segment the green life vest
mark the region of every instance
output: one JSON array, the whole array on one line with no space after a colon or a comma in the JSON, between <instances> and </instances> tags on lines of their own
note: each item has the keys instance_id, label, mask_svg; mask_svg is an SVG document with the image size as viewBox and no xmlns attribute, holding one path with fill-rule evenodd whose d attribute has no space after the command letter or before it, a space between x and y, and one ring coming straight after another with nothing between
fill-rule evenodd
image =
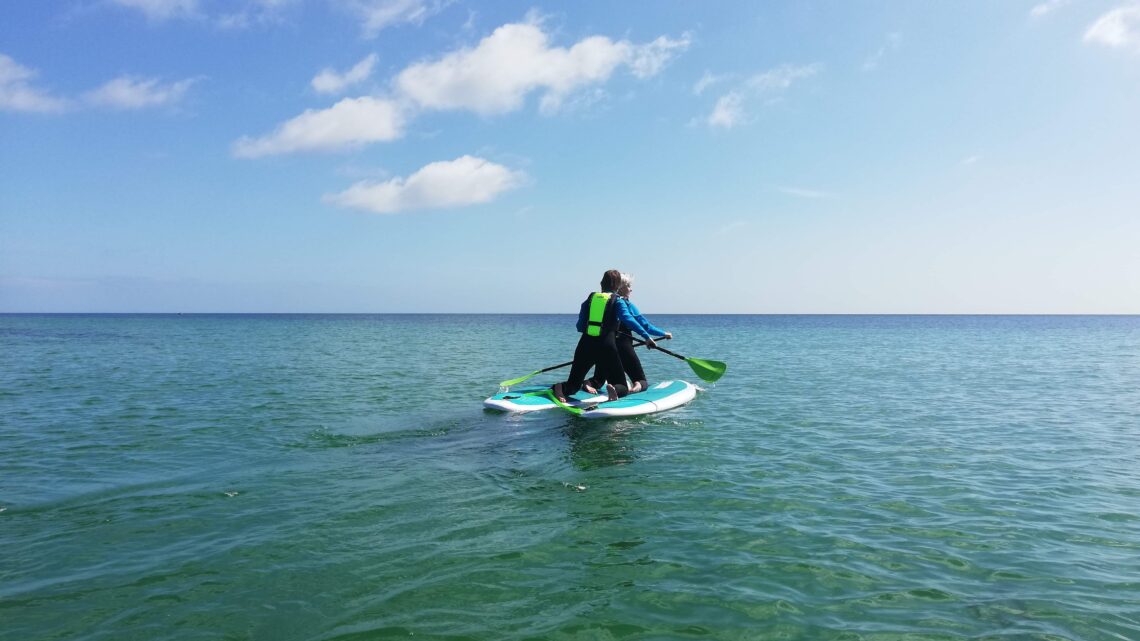
<instances>
[{"instance_id":1,"label":"green life vest","mask_svg":"<svg viewBox=\"0 0 1140 641\"><path fill-rule=\"evenodd\" d=\"M588 336L596 337L601 335L601 330L606 307L610 300L612 295L610 292L596 292L591 295L589 310L589 314L586 332Z\"/></svg>"}]
</instances>

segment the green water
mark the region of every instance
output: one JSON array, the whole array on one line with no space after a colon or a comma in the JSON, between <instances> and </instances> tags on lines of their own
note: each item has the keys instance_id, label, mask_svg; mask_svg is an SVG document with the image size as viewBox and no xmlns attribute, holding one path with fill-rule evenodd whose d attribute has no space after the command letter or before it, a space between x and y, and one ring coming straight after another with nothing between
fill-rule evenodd
<instances>
[{"instance_id":1,"label":"green water","mask_svg":"<svg viewBox=\"0 0 1140 641\"><path fill-rule=\"evenodd\" d=\"M655 315L653 321L677 335L668 347L685 355L728 361L728 374L682 409L639 419L587 422L558 412L513 417L484 411L479 404L502 380L569 359L576 339L570 316L0 316L0 639L313 639L1029 639L1140 640L1140 317L780 317ZM650 379L695 378L684 363L660 354L642 354Z\"/></svg>"}]
</instances>

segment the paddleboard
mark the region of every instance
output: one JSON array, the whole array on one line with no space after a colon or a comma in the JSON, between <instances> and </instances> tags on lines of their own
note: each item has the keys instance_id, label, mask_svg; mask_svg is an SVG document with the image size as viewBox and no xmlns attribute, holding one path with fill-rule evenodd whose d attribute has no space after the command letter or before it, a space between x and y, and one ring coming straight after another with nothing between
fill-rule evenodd
<instances>
[{"instance_id":1,"label":"paddleboard","mask_svg":"<svg viewBox=\"0 0 1140 641\"><path fill-rule=\"evenodd\" d=\"M554 409L558 407L549 397L533 395L533 393L549 390L549 386L533 386L516 387L507 392L500 393L486 399L483 404L485 408L516 413ZM580 391L568 398L567 406L580 407L594 405L606 401L607 397L604 393L599 395L592 395L584 391Z\"/></svg>"},{"instance_id":2,"label":"paddleboard","mask_svg":"<svg viewBox=\"0 0 1140 641\"><path fill-rule=\"evenodd\" d=\"M568 405L582 409L581 417L591 419L644 415L675 408L689 402L696 396L697 388L692 384L678 379L650 385L649 389L635 393L614 401L607 401L605 395L591 395L582 390L568 399ZM554 409L558 406L548 397L530 394L548 389L545 385L514 388L508 392L497 394L483 401L486 408L517 413Z\"/></svg>"},{"instance_id":3,"label":"paddleboard","mask_svg":"<svg viewBox=\"0 0 1140 641\"><path fill-rule=\"evenodd\" d=\"M693 384L679 380L673 380L650 385L649 389L629 395L614 401L602 402L593 407L585 406L580 417L590 419L634 416L654 413L678 407L692 401L698 389Z\"/></svg>"}]
</instances>

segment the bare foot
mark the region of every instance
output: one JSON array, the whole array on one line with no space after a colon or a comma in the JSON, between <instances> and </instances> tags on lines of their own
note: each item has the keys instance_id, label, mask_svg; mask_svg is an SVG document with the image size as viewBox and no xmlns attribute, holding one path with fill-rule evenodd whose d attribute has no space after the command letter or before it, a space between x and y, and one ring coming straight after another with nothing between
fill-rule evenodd
<instances>
[{"instance_id":1,"label":"bare foot","mask_svg":"<svg viewBox=\"0 0 1140 641\"><path fill-rule=\"evenodd\" d=\"M613 401L618 399L618 395L615 387L611 384L607 383L605 387L607 397L609 401Z\"/></svg>"},{"instance_id":2,"label":"bare foot","mask_svg":"<svg viewBox=\"0 0 1140 641\"><path fill-rule=\"evenodd\" d=\"M636 381L629 389L629 393L636 393L642 391L642 386L640 381Z\"/></svg>"},{"instance_id":3,"label":"bare foot","mask_svg":"<svg viewBox=\"0 0 1140 641\"><path fill-rule=\"evenodd\" d=\"M588 383L583 383L583 389L587 392L592 395L596 395L598 393L596 388L592 386Z\"/></svg>"},{"instance_id":4,"label":"bare foot","mask_svg":"<svg viewBox=\"0 0 1140 641\"><path fill-rule=\"evenodd\" d=\"M562 383L555 383L552 388L555 397L559 401L563 403L567 402L567 399L563 393Z\"/></svg>"}]
</instances>

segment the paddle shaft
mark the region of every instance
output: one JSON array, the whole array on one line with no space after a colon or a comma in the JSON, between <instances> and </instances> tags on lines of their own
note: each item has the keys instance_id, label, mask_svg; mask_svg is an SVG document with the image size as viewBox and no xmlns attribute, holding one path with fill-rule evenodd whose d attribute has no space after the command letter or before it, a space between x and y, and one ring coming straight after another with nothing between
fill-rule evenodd
<instances>
[{"instance_id":1,"label":"paddle shaft","mask_svg":"<svg viewBox=\"0 0 1140 641\"><path fill-rule=\"evenodd\" d=\"M518 384L539 374L566 367L572 365L574 361L570 361L564 363L538 370L520 379L513 379L499 384L501 385L507 383ZM639 339L635 342L635 346L645 345L647 342ZM675 355L670 352L666 352Z\"/></svg>"},{"instance_id":2,"label":"paddle shaft","mask_svg":"<svg viewBox=\"0 0 1140 641\"><path fill-rule=\"evenodd\" d=\"M532 376L572 365L574 361L564 363L536 371ZM647 342L639 339L634 342L635 347L638 346L646 345ZM660 349L672 355L678 356L659 347L656 349Z\"/></svg>"},{"instance_id":3,"label":"paddle shaft","mask_svg":"<svg viewBox=\"0 0 1140 641\"><path fill-rule=\"evenodd\" d=\"M652 349L656 349L674 357L684 360L688 360L687 358L664 348L656 344L657 340L667 340L665 336L654 338L655 345ZM635 346L647 345L647 341L639 339L635 341ZM632 338L632 335L623 335L624 336L628 336Z\"/></svg>"},{"instance_id":4,"label":"paddle shaft","mask_svg":"<svg viewBox=\"0 0 1140 641\"><path fill-rule=\"evenodd\" d=\"M670 355L679 359L687 361L688 358L673 352L658 345L651 349L656 349L666 354Z\"/></svg>"},{"instance_id":5,"label":"paddle shaft","mask_svg":"<svg viewBox=\"0 0 1140 641\"><path fill-rule=\"evenodd\" d=\"M536 371L532 376L572 365L574 361L571 361ZM639 346L646 345L647 342L639 339L635 341L634 346ZM675 356L678 356L659 347L656 348ZM683 359L685 357L679 357Z\"/></svg>"},{"instance_id":6,"label":"paddle shaft","mask_svg":"<svg viewBox=\"0 0 1140 641\"><path fill-rule=\"evenodd\" d=\"M532 375L536 375L542 373L569 366L573 364L573 361L570 361L557 365L549 367L539 370Z\"/></svg>"}]
</instances>

